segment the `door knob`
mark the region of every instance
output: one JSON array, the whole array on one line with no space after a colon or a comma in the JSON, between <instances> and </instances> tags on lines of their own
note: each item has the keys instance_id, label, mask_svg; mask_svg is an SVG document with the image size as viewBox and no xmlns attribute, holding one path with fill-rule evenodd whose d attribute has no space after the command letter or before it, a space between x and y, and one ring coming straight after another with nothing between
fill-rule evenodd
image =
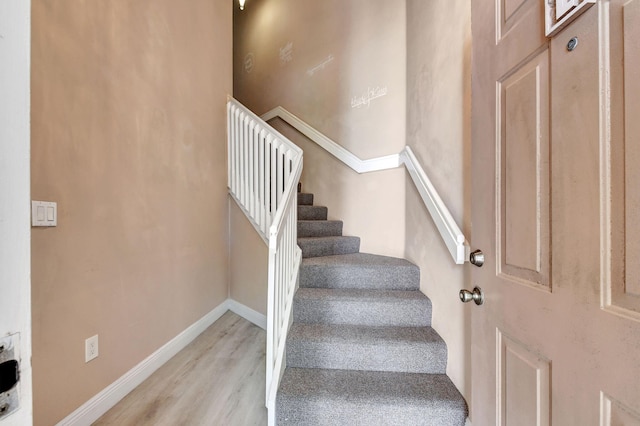
<instances>
[{"instance_id":1,"label":"door knob","mask_svg":"<svg viewBox=\"0 0 640 426\"><path fill-rule=\"evenodd\" d=\"M482 305L484 301L483 291L477 286L472 290L474 291L469 291L465 289L459 291L459 295L460 299L463 303L467 303L473 300L476 305Z\"/></svg>"},{"instance_id":2,"label":"door knob","mask_svg":"<svg viewBox=\"0 0 640 426\"><path fill-rule=\"evenodd\" d=\"M469 260L471 264L472 264L479 267L483 266L485 260L484 253L480 250L476 250L472 252L471 251Z\"/></svg>"}]
</instances>

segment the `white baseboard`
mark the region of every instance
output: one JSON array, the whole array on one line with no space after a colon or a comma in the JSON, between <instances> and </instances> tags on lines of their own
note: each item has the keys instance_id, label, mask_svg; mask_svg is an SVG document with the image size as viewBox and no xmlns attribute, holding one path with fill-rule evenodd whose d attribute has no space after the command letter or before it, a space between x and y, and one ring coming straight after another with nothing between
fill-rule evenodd
<instances>
[{"instance_id":1,"label":"white baseboard","mask_svg":"<svg viewBox=\"0 0 640 426\"><path fill-rule=\"evenodd\" d=\"M232 301L228 299L189 327L107 387L84 404L60 422L57 426L89 426L145 380L154 372L174 356L223 315L227 311L231 309L239 315L245 317L231 308ZM233 302L241 307L244 306ZM250 318L246 319L253 322Z\"/></svg>"},{"instance_id":2,"label":"white baseboard","mask_svg":"<svg viewBox=\"0 0 640 426\"><path fill-rule=\"evenodd\" d=\"M267 326L267 320L266 316L232 299L228 299L229 309L230 310L238 315L251 322L262 329L266 330Z\"/></svg>"}]
</instances>

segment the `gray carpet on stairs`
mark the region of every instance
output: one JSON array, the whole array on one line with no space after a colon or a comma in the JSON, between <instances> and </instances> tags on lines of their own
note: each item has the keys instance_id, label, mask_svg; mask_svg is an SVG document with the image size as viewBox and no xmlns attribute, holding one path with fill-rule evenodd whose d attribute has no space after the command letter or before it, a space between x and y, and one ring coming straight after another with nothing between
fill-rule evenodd
<instances>
[{"instance_id":1,"label":"gray carpet on stairs","mask_svg":"<svg viewBox=\"0 0 640 426\"><path fill-rule=\"evenodd\" d=\"M298 205L313 205L314 197L314 195L309 193L298 193Z\"/></svg>"},{"instance_id":2,"label":"gray carpet on stairs","mask_svg":"<svg viewBox=\"0 0 640 426\"><path fill-rule=\"evenodd\" d=\"M342 221L328 221L328 208L313 205L313 194L298 193L298 245L302 248L303 257L300 273L300 286L294 298L293 321L287 340L286 355L287 364L276 399L276 421L278 425L396 425L463 426L467 415L467 403L446 374L447 350L445 342L430 326L432 311L431 301L420 291L420 272L417 266L404 259L360 253L360 237L342 236Z\"/></svg>"},{"instance_id":3,"label":"gray carpet on stairs","mask_svg":"<svg viewBox=\"0 0 640 426\"><path fill-rule=\"evenodd\" d=\"M346 255L309 258L303 260L300 272L300 287L345 288L380 289L418 290L420 282L420 272L418 267L404 259L361 253L355 253Z\"/></svg>"},{"instance_id":4,"label":"gray carpet on stairs","mask_svg":"<svg viewBox=\"0 0 640 426\"><path fill-rule=\"evenodd\" d=\"M360 238L352 236L319 236L315 237L298 237L298 244L302 251L302 257L304 258L336 255L356 253L359 251L360 243Z\"/></svg>"},{"instance_id":5,"label":"gray carpet on stairs","mask_svg":"<svg viewBox=\"0 0 640 426\"><path fill-rule=\"evenodd\" d=\"M342 236L343 222L334 220L299 220L297 226L298 237L314 237L337 236Z\"/></svg>"},{"instance_id":6,"label":"gray carpet on stairs","mask_svg":"<svg viewBox=\"0 0 640 426\"><path fill-rule=\"evenodd\" d=\"M426 327L431 325L431 301L419 291L386 290L346 289L300 288L295 295L293 309L295 322L306 323L345 324L376 326Z\"/></svg>"},{"instance_id":7,"label":"gray carpet on stairs","mask_svg":"<svg viewBox=\"0 0 640 426\"><path fill-rule=\"evenodd\" d=\"M328 208L323 206L318 206L298 205L298 220L327 220Z\"/></svg>"},{"instance_id":8,"label":"gray carpet on stairs","mask_svg":"<svg viewBox=\"0 0 640 426\"><path fill-rule=\"evenodd\" d=\"M448 377L441 374L434 375L410 373L382 372L287 368L284 374L278 397L277 425L313 426L374 426L445 426L464 425L467 414L466 403Z\"/></svg>"},{"instance_id":9,"label":"gray carpet on stairs","mask_svg":"<svg viewBox=\"0 0 640 426\"><path fill-rule=\"evenodd\" d=\"M404 372L439 374L444 374L446 370L446 345L440 336L430 327L401 327L385 326L381 327L326 324L300 324L294 322L291 328L287 348L287 365L293 367Z\"/></svg>"}]
</instances>

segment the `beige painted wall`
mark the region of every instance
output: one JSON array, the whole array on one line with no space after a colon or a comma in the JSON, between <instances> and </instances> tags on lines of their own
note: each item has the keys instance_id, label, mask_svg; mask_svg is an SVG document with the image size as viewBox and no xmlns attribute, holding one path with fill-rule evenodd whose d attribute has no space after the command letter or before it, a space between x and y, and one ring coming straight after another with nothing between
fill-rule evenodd
<instances>
[{"instance_id":1,"label":"beige painted wall","mask_svg":"<svg viewBox=\"0 0 640 426\"><path fill-rule=\"evenodd\" d=\"M246 217L241 209L233 199L229 196L229 231L230 235L229 256L230 298L264 315L267 313L268 267L269 250L266 244Z\"/></svg>"},{"instance_id":2,"label":"beige painted wall","mask_svg":"<svg viewBox=\"0 0 640 426\"><path fill-rule=\"evenodd\" d=\"M406 71L406 13L404 0L349 0L299 0L294 2L283 0L259 0L248 2L244 11L234 11L234 96L259 115L281 105L363 159L398 153L405 145ZM316 204L328 205L330 218L344 219L344 234L361 236L363 251L400 256L404 254L404 219L405 197L404 171L398 170L359 175L280 122L274 125L304 150L303 186L305 191L316 193Z\"/></svg>"},{"instance_id":3,"label":"beige painted wall","mask_svg":"<svg viewBox=\"0 0 640 426\"><path fill-rule=\"evenodd\" d=\"M465 0L407 0L407 144L411 146L438 191L467 238L470 241L470 135L471 82L470 65L471 43L469 2ZM458 266L454 264L412 182L407 177L406 218L406 257L421 268L421 289L433 301L433 326L447 343L449 356L447 373L470 402L470 317L473 306L460 304L458 293L461 288L472 287L468 278L470 265Z\"/></svg>"},{"instance_id":4,"label":"beige painted wall","mask_svg":"<svg viewBox=\"0 0 640 426\"><path fill-rule=\"evenodd\" d=\"M32 230L33 353L35 425L55 424L227 298L228 294L228 210L226 190L225 101L232 88L232 56L231 2L227 0L196 0L184 3L166 0L107 1L32 0L32 199L58 201L58 228ZM98 333L100 356L89 364L84 362L84 339Z\"/></svg>"}]
</instances>

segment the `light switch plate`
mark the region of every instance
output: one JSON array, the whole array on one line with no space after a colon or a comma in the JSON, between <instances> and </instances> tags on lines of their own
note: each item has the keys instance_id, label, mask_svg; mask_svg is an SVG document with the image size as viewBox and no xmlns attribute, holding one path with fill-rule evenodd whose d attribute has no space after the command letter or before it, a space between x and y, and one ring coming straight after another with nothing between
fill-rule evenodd
<instances>
[{"instance_id":1,"label":"light switch plate","mask_svg":"<svg viewBox=\"0 0 640 426\"><path fill-rule=\"evenodd\" d=\"M53 227L57 226L57 203L53 202L39 201L32 201L32 227Z\"/></svg>"}]
</instances>

